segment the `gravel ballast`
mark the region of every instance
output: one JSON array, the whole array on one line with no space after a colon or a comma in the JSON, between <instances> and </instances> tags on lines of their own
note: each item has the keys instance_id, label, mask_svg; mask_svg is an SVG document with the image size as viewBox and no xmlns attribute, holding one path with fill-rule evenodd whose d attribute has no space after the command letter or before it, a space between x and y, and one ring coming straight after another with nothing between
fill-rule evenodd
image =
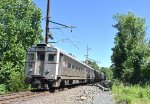
<instances>
[{"instance_id":1,"label":"gravel ballast","mask_svg":"<svg viewBox=\"0 0 150 104\"><path fill-rule=\"evenodd\" d=\"M95 86L89 85L86 85L82 86L78 86L74 88L65 90L64 91L60 91L56 93L51 93L45 96L40 96L28 99L27 99L23 101L12 102L11 104L115 104L112 99L112 96L110 92L108 91L103 91L97 87Z\"/></svg>"}]
</instances>

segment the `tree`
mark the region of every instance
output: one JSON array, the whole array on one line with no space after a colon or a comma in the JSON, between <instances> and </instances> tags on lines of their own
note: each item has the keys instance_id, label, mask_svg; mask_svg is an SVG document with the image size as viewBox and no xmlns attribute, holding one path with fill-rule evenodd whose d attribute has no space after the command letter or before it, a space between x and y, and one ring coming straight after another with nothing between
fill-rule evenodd
<instances>
[{"instance_id":1,"label":"tree","mask_svg":"<svg viewBox=\"0 0 150 104\"><path fill-rule=\"evenodd\" d=\"M41 24L41 10L38 8L36 6L31 0L0 0L0 67L0 84L4 84L3 83L7 84L11 78L12 75L10 74L16 75L16 77L24 77L19 75L23 75L24 70L25 54L25 50L29 47L30 47L34 44L35 44L40 40L42 40L42 38L41 31L42 33ZM16 74L14 73L15 71L16 73Z\"/></svg>"},{"instance_id":2,"label":"tree","mask_svg":"<svg viewBox=\"0 0 150 104\"><path fill-rule=\"evenodd\" d=\"M90 66L94 69L98 71L100 71L100 68L95 61L88 60L88 62L89 66Z\"/></svg>"},{"instance_id":3,"label":"tree","mask_svg":"<svg viewBox=\"0 0 150 104\"><path fill-rule=\"evenodd\" d=\"M146 41L145 38L146 31L145 20L144 18L137 17L132 13L130 12L126 15L122 14L118 14L114 16L114 18L117 22L117 24L112 27L116 28L118 31L117 35L116 33L115 41L114 45L115 44L114 48L112 48L113 53L111 58L113 63L115 67L113 68L114 78L118 78L118 79L126 81L126 82L137 83L140 81L141 81L142 77L143 64L144 60L143 59L147 56L147 50L145 49L149 49Z\"/></svg>"},{"instance_id":4,"label":"tree","mask_svg":"<svg viewBox=\"0 0 150 104\"><path fill-rule=\"evenodd\" d=\"M99 72L101 72L105 74L106 78L107 79L112 80L112 71L110 66L110 68L104 67L99 67L97 63L95 62L97 61L93 61L89 60L88 61L89 66L90 66L95 70Z\"/></svg>"},{"instance_id":5,"label":"tree","mask_svg":"<svg viewBox=\"0 0 150 104\"><path fill-rule=\"evenodd\" d=\"M111 80L113 79L113 74L110 66L110 68L105 67L101 67L100 71L101 69L101 73L102 72L105 74L106 78L106 79Z\"/></svg>"}]
</instances>

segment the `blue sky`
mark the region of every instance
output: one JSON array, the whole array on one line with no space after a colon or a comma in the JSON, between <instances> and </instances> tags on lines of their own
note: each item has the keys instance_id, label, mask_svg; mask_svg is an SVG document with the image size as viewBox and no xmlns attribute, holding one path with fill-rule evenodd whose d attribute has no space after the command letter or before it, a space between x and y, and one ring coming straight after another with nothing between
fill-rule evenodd
<instances>
[{"instance_id":1,"label":"blue sky","mask_svg":"<svg viewBox=\"0 0 150 104\"><path fill-rule=\"evenodd\" d=\"M113 20L112 16L116 14L117 13L124 13L131 12L135 13L135 15L146 19L146 24L149 28L150 22L150 15L149 11L150 9L150 5L149 7L150 1L148 0L51 0L50 8L50 12L51 20L57 22L67 25L71 26L75 26L76 27L71 33L70 29L51 29L52 34L53 32L54 40L52 41L56 41L59 43L52 44L55 46L60 48L68 53L70 53L74 54L77 59L81 61L85 60L86 49L87 45L91 48L89 52L89 58L99 61L101 67L109 67L111 64L111 57L112 53L111 48L114 47L114 38L117 31L111 26L117 23ZM47 0L33 0L38 7L42 9L42 14L43 18L46 17L46 8ZM45 31L45 20L42 20L42 27ZM50 24L50 27L55 28L60 26L52 24ZM148 27L147 33L149 33L149 29ZM43 32L43 37L45 34L45 32ZM149 37L149 34L147 34L147 37Z\"/></svg>"}]
</instances>

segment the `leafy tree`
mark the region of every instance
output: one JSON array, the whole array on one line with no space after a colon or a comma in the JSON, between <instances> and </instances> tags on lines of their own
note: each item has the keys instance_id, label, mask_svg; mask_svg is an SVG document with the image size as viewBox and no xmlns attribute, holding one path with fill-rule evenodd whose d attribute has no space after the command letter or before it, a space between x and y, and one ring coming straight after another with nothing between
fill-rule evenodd
<instances>
[{"instance_id":1,"label":"leafy tree","mask_svg":"<svg viewBox=\"0 0 150 104\"><path fill-rule=\"evenodd\" d=\"M149 49L147 43L145 39L146 29L145 23L145 19L138 17L137 17L132 13L131 12L126 15L124 14L118 14L114 16L114 18L117 22L117 24L112 27L116 28L118 31L117 35L116 33L115 41L115 45L113 49L112 47L113 52L112 57L112 61L115 67L113 68L114 78L117 78L126 81L126 82L137 83L142 80L142 70L147 70L145 67L144 63L146 56L150 57L148 53L147 53ZM148 64L149 66L149 61Z\"/></svg>"},{"instance_id":2,"label":"leafy tree","mask_svg":"<svg viewBox=\"0 0 150 104\"><path fill-rule=\"evenodd\" d=\"M112 76L113 74L111 68L101 67L99 67L95 61L93 61L89 60L88 62L89 66L90 66L94 69L105 74L106 75L106 79L112 80Z\"/></svg>"},{"instance_id":3,"label":"leafy tree","mask_svg":"<svg viewBox=\"0 0 150 104\"><path fill-rule=\"evenodd\" d=\"M88 60L88 62L89 66L90 66L94 69L98 71L100 71L100 68L95 61Z\"/></svg>"},{"instance_id":4,"label":"leafy tree","mask_svg":"<svg viewBox=\"0 0 150 104\"><path fill-rule=\"evenodd\" d=\"M11 82L8 80L16 80L14 79L13 75L16 76L17 76L22 79L21 82L16 82L19 83L23 83L23 79L20 77L23 77L24 68L25 56L25 50L29 47L30 47L34 44L35 44L40 40L42 39L41 31L42 33L41 24L41 10L35 6L35 4L31 1L33 0L0 0L0 67L0 85L1 83L10 84ZM16 81L12 82L12 83L16 83L14 82Z\"/></svg>"},{"instance_id":5,"label":"leafy tree","mask_svg":"<svg viewBox=\"0 0 150 104\"><path fill-rule=\"evenodd\" d=\"M113 73L110 66L110 68L105 67L101 67L100 71L101 69L101 73L102 72L106 75L106 79L111 80L113 79Z\"/></svg>"}]
</instances>

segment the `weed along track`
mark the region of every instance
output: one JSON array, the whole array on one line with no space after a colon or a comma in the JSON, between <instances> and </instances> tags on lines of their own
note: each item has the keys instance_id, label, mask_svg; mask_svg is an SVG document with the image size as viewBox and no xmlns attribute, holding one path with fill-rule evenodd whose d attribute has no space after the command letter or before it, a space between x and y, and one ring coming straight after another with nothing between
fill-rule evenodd
<instances>
[{"instance_id":1,"label":"weed along track","mask_svg":"<svg viewBox=\"0 0 150 104\"><path fill-rule=\"evenodd\" d=\"M7 104L12 102L19 101L27 100L29 98L33 98L34 97L48 95L49 94L48 90L47 92L43 91L45 92L34 92L26 91L28 92L15 93L3 95L0 95L0 104Z\"/></svg>"}]
</instances>

